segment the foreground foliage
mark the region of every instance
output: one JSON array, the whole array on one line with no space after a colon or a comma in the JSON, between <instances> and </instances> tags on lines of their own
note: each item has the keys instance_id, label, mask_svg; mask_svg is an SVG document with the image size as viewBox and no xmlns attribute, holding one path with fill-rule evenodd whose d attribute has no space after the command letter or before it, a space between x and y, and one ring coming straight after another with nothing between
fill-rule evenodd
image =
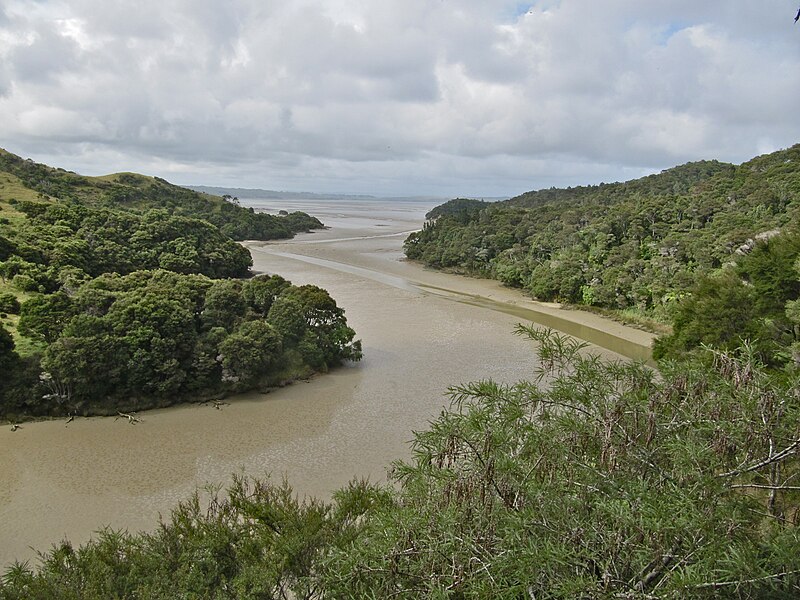
<instances>
[{"instance_id":1,"label":"foreground foliage","mask_svg":"<svg viewBox=\"0 0 800 600\"><path fill-rule=\"evenodd\" d=\"M355 483L337 493L331 503L297 502L286 485L237 480L226 496L215 498L206 511L196 499L183 504L155 534L105 534L79 550L64 542L43 556L38 569L17 564L5 573L0 598L150 598L171 597L260 598L796 598L800 592L798 450L800 443L798 381L765 370L747 346L732 353L710 351L664 367L661 376L638 364L605 362L585 354L580 344L553 333L520 326L519 332L537 342L542 366L532 380L509 386L483 381L452 389L452 407L414 439L412 461L395 464L388 488Z\"/></svg>"},{"instance_id":2,"label":"foreground foliage","mask_svg":"<svg viewBox=\"0 0 800 600\"><path fill-rule=\"evenodd\" d=\"M579 355L579 346L560 336L525 328L520 331L541 342L542 369L536 380L509 387L482 381L452 390L454 408L414 440L415 461L397 466L395 477L403 485L395 504L373 513L358 541L345 551L334 553L332 590L356 597L471 597L514 598L637 597L795 597L800 591L800 559L798 555L798 487L791 485L797 472L798 424L798 390L770 378L746 353L734 356L711 352L703 361L665 369L663 381L641 365L603 362Z\"/></svg>"}]
</instances>

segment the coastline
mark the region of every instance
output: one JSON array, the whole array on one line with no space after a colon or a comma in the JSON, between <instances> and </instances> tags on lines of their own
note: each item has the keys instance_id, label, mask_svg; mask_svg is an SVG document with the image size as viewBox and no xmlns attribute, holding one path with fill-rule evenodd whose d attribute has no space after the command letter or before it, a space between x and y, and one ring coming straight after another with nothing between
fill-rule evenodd
<instances>
[{"instance_id":1,"label":"coastline","mask_svg":"<svg viewBox=\"0 0 800 600\"><path fill-rule=\"evenodd\" d=\"M384 204L384 209L348 213L340 206L323 206L332 213L331 228L253 249L254 270L281 274L296 285L314 284L329 291L364 344L364 360L265 394L254 392L229 398L219 410L208 404L183 404L147 412L136 426L122 419L95 417L25 423L18 432L0 428L0 478L6 483L0 491L0 514L7 525L0 534L0 566L16 560L35 560L35 549L44 549L65 536L76 546L104 527L132 531L150 531L179 501L208 486L228 486L232 473L288 479L298 495L325 498L355 478L383 481L390 462L409 457L412 431L424 429L450 402L446 392L451 386L488 378L505 385L529 378L538 364L535 346L512 334L521 317L473 302L470 293L490 303L500 299L508 309L528 307L533 302L495 282L433 272L405 261L402 252L403 233L419 225L422 208L403 214L405 206ZM351 273L318 264L323 261L350 261ZM540 309L569 317L590 317L541 304ZM316 264L285 256L302 254L320 261ZM615 322L596 318L603 328L621 327ZM620 328L623 335L646 335L638 331ZM375 273L394 285L379 284Z\"/></svg>"},{"instance_id":2,"label":"coastline","mask_svg":"<svg viewBox=\"0 0 800 600\"><path fill-rule=\"evenodd\" d=\"M390 239L405 235L406 231L385 233L381 235L331 238L324 231L299 235L291 241L243 242L254 257L254 266L258 264L257 254L277 256L298 260L307 260L319 266L356 274L391 285L416 287L422 291L518 316L522 320L545 321L544 325L629 358L651 361L650 349L657 334L630 326L606 316L574 307L565 307L560 304L533 300L520 290L507 287L495 280L471 277L432 269L402 255L402 244L386 244ZM635 345L642 350L619 351L625 344ZM607 338L617 338L622 344L608 343Z\"/></svg>"}]
</instances>

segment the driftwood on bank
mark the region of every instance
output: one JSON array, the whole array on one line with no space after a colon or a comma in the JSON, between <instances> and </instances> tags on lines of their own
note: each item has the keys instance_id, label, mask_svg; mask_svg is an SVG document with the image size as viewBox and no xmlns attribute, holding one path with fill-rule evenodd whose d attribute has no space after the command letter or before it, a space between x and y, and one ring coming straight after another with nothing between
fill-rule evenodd
<instances>
[{"instance_id":1,"label":"driftwood on bank","mask_svg":"<svg viewBox=\"0 0 800 600\"><path fill-rule=\"evenodd\" d=\"M135 416L135 413L124 413L118 411L118 415L115 420L121 417L128 419L129 424L134 424L142 422L140 418Z\"/></svg>"},{"instance_id":2,"label":"driftwood on bank","mask_svg":"<svg viewBox=\"0 0 800 600\"><path fill-rule=\"evenodd\" d=\"M224 406L230 405L230 403L222 400L218 400L214 399L215 400L208 400L201 403L203 405L209 405L218 410L220 410Z\"/></svg>"}]
</instances>

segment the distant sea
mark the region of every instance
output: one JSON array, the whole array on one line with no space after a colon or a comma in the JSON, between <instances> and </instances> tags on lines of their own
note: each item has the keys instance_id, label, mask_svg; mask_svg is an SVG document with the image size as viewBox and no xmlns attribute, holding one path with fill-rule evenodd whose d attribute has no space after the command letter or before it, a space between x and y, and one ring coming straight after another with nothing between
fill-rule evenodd
<instances>
[{"instance_id":1,"label":"distant sea","mask_svg":"<svg viewBox=\"0 0 800 600\"><path fill-rule=\"evenodd\" d=\"M251 208L258 212L277 214L281 211L302 211L318 218L329 226L346 218L351 220L359 216L382 219L402 216L416 220L421 224L425 218L425 214L433 208L449 200L449 198L428 196L418 197L382 197L376 196L286 192L270 190L241 188L228 188L205 186L186 186L196 191L221 196L229 195L241 206Z\"/></svg>"}]
</instances>

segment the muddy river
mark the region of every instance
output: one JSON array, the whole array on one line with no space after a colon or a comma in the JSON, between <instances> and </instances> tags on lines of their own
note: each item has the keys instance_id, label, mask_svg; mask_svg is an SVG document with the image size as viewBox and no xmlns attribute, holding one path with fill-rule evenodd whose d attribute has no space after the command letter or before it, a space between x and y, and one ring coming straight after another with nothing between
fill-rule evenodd
<instances>
[{"instance_id":1,"label":"muddy river","mask_svg":"<svg viewBox=\"0 0 800 600\"><path fill-rule=\"evenodd\" d=\"M279 273L296 284L313 283L330 291L363 341L364 361L265 395L256 393L237 396L219 410L210 405L192 405L143 413L141 423L133 425L122 419L97 418L27 423L13 433L6 425L0 431L0 569L16 559L28 560L64 536L79 544L103 527L135 531L151 529L177 502L207 484L225 485L234 472L288 479L299 494L326 496L356 476L382 480L389 461L408 456L412 432L425 427L447 405L447 386L487 377L508 383L530 376L537 356L529 343L511 334L517 322L534 320L601 345L598 351L645 358L652 336L591 315L535 303L492 282L439 273L402 260L402 243L408 232L417 228L435 201L329 201L312 200L251 201L252 205L267 210L305 210L320 217L330 228L285 242L249 244L257 271Z\"/></svg>"}]
</instances>

